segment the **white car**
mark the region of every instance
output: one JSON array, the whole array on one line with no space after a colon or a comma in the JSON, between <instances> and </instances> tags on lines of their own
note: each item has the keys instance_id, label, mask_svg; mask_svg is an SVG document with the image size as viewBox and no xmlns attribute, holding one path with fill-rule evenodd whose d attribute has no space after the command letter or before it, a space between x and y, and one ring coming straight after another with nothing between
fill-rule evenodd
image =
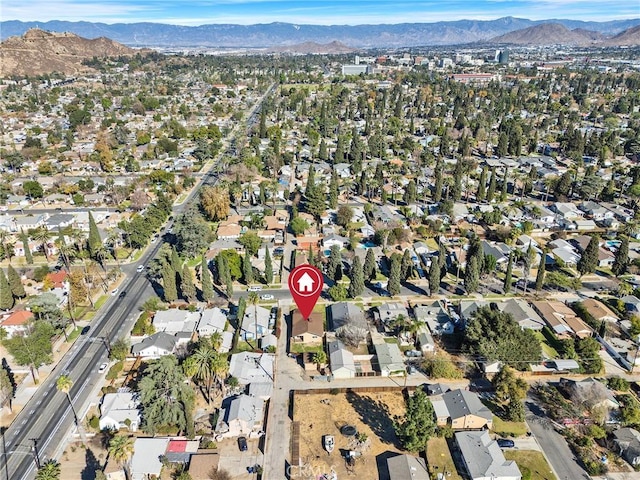
<instances>
[{"instance_id":1,"label":"white car","mask_svg":"<svg viewBox=\"0 0 640 480\"><path fill-rule=\"evenodd\" d=\"M111 295L114 296L118 294L119 290L120 289L116 288L111 291Z\"/></svg>"},{"instance_id":2,"label":"white car","mask_svg":"<svg viewBox=\"0 0 640 480\"><path fill-rule=\"evenodd\" d=\"M261 301L262 300L274 300L274 295L270 294L264 294L260 296Z\"/></svg>"},{"instance_id":3,"label":"white car","mask_svg":"<svg viewBox=\"0 0 640 480\"><path fill-rule=\"evenodd\" d=\"M139 265L136 269L137 272L139 273L144 271L145 267L144 265Z\"/></svg>"},{"instance_id":4,"label":"white car","mask_svg":"<svg viewBox=\"0 0 640 480\"><path fill-rule=\"evenodd\" d=\"M262 290L262 286L251 286L247 288L248 293L249 292L257 292Z\"/></svg>"},{"instance_id":5,"label":"white car","mask_svg":"<svg viewBox=\"0 0 640 480\"><path fill-rule=\"evenodd\" d=\"M107 369L108 365L107 363L102 363L99 368L98 371L99 373L103 373Z\"/></svg>"}]
</instances>

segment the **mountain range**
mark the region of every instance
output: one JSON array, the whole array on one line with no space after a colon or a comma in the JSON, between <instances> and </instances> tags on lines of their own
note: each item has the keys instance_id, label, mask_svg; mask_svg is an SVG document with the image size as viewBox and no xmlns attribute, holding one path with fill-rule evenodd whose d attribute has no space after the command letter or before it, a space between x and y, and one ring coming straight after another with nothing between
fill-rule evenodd
<instances>
[{"instance_id":1,"label":"mountain range","mask_svg":"<svg viewBox=\"0 0 640 480\"><path fill-rule=\"evenodd\" d=\"M107 24L103 23L58 21L40 22L24 22L13 20L0 22L0 40L17 35L21 35L31 28L38 28L54 32L71 32L86 38L107 37L129 46L169 47L245 47L250 48L283 47L311 42L326 44L336 41L357 48L426 46L463 44L487 41L515 31L550 23L558 24L575 33L577 29L590 32L590 36L600 34L605 38L612 37L626 30L640 25L640 18L602 22L589 22L563 19L534 21L515 17L505 17L494 20L464 20L445 22L366 25L298 25L287 23L278 23L247 25L215 24L196 26L183 26L155 23Z\"/></svg>"}]
</instances>

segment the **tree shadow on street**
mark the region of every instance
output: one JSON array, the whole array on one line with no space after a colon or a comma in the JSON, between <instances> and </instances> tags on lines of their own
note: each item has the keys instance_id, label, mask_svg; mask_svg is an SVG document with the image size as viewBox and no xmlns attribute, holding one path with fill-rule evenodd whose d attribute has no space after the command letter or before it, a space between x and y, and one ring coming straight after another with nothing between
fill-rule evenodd
<instances>
[{"instance_id":1,"label":"tree shadow on street","mask_svg":"<svg viewBox=\"0 0 640 480\"><path fill-rule=\"evenodd\" d=\"M377 401L368 396L362 396L354 392L349 391L346 395L347 400L353 407L360 417L361 421L370 427L374 434L377 436L385 443L391 444L399 448L399 441L395 434L394 424L387 406L381 401Z\"/></svg>"}]
</instances>

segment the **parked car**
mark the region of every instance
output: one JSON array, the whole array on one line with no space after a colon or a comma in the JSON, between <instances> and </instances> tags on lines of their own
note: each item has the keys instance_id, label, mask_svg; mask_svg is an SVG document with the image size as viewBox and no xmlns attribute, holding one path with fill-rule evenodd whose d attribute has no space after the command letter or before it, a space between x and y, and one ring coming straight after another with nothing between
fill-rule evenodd
<instances>
[{"instance_id":1,"label":"parked car","mask_svg":"<svg viewBox=\"0 0 640 480\"><path fill-rule=\"evenodd\" d=\"M119 289L117 288L116 288L111 291L111 295L114 296L118 294Z\"/></svg>"},{"instance_id":2,"label":"parked car","mask_svg":"<svg viewBox=\"0 0 640 480\"><path fill-rule=\"evenodd\" d=\"M260 296L261 301L262 300L274 300L274 295L270 294L264 294Z\"/></svg>"},{"instance_id":3,"label":"parked car","mask_svg":"<svg viewBox=\"0 0 640 480\"><path fill-rule=\"evenodd\" d=\"M145 267L144 265L139 265L136 269L137 272L140 273L144 271Z\"/></svg>"},{"instance_id":4,"label":"parked car","mask_svg":"<svg viewBox=\"0 0 640 480\"><path fill-rule=\"evenodd\" d=\"M249 292L257 292L262 290L262 286L251 286L247 288L248 293Z\"/></svg>"},{"instance_id":5,"label":"parked car","mask_svg":"<svg viewBox=\"0 0 640 480\"><path fill-rule=\"evenodd\" d=\"M405 352L405 354L407 357L411 357L415 358L420 357L422 356L422 352L418 350L409 350Z\"/></svg>"},{"instance_id":6,"label":"parked car","mask_svg":"<svg viewBox=\"0 0 640 480\"><path fill-rule=\"evenodd\" d=\"M248 450L248 446L246 438L242 436L238 438L238 446L241 452L242 451L246 451Z\"/></svg>"},{"instance_id":7,"label":"parked car","mask_svg":"<svg viewBox=\"0 0 640 480\"><path fill-rule=\"evenodd\" d=\"M108 365L107 363L102 363L99 368L98 371L99 373L103 373L107 369Z\"/></svg>"},{"instance_id":8,"label":"parked car","mask_svg":"<svg viewBox=\"0 0 640 480\"><path fill-rule=\"evenodd\" d=\"M122 291L119 295L120 300L121 299L125 297L126 295L126 291Z\"/></svg>"},{"instance_id":9,"label":"parked car","mask_svg":"<svg viewBox=\"0 0 640 480\"><path fill-rule=\"evenodd\" d=\"M498 439L497 440L497 444L502 448L514 448L515 444L513 440L500 438Z\"/></svg>"}]
</instances>

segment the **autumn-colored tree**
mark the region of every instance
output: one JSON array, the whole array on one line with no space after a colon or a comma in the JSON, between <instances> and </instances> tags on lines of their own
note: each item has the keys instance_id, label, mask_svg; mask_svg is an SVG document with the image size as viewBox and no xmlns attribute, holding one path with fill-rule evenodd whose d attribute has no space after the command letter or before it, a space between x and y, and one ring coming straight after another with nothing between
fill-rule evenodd
<instances>
[{"instance_id":1,"label":"autumn-colored tree","mask_svg":"<svg viewBox=\"0 0 640 480\"><path fill-rule=\"evenodd\" d=\"M229 214L230 204L230 199L228 189L221 187L216 187L206 186L202 188L200 196L200 202L203 210L210 220L215 221L226 219Z\"/></svg>"}]
</instances>

